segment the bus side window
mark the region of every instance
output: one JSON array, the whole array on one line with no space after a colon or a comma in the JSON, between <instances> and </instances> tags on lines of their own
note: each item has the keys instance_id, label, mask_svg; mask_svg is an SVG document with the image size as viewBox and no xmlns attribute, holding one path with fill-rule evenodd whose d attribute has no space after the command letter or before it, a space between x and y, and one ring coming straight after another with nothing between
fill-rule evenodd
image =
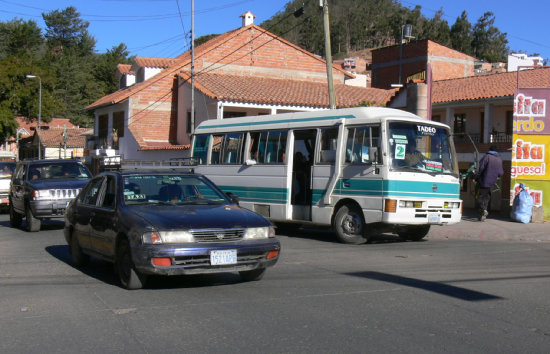
<instances>
[{"instance_id":1,"label":"bus side window","mask_svg":"<svg viewBox=\"0 0 550 354\"><path fill-rule=\"evenodd\" d=\"M221 148L222 150L223 135L213 135L213 140L211 156L211 164L219 164L220 162Z\"/></svg>"},{"instance_id":2,"label":"bus side window","mask_svg":"<svg viewBox=\"0 0 550 354\"><path fill-rule=\"evenodd\" d=\"M382 152L381 145L380 130L380 126L372 126L370 127L371 137L371 145L374 149L375 147L376 154L375 155L377 156L371 156L371 162L382 163L381 152ZM376 161L374 161L375 159L376 158Z\"/></svg>"},{"instance_id":3,"label":"bus side window","mask_svg":"<svg viewBox=\"0 0 550 354\"><path fill-rule=\"evenodd\" d=\"M209 139L210 135L206 134L202 135L197 135L194 142L193 155L193 157L197 159L199 164L206 164L207 162L207 156L209 143Z\"/></svg>"},{"instance_id":4,"label":"bus side window","mask_svg":"<svg viewBox=\"0 0 550 354\"><path fill-rule=\"evenodd\" d=\"M266 150L266 158L265 163L272 164L283 163L285 158L285 154L287 133L286 131L269 131L268 134Z\"/></svg>"},{"instance_id":5,"label":"bus side window","mask_svg":"<svg viewBox=\"0 0 550 354\"><path fill-rule=\"evenodd\" d=\"M249 134L250 138L249 149L249 156L246 158L256 161L257 164L258 162L258 152L259 138L260 134L256 132L254 132Z\"/></svg>"},{"instance_id":6,"label":"bus side window","mask_svg":"<svg viewBox=\"0 0 550 354\"><path fill-rule=\"evenodd\" d=\"M223 163L228 164L234 164L241 163L241 148L243 141L243 133L232 133L230 134L226 134L223 140L222 149Z\"/></svg>"},{"instance_id":7,"label":"bus side window","mask_svg":"<svg viewBox=\"0 0 550 354\"><path fill-rule=\"evenodd\" d=\"M336 152L338 133L338 128L330 128L326 129L321 129L321 143L319 148L320 150L318 163L331 163L335 162Z\"/></svg>"},{"instance_id":8,"label":"bus side window","mask_svg":"<svg viewBox=\"0 0 550 354\"><path fill-rule=\"evenodd\" d=\"M261 132L260 135L259 143L257 151L257 157L256 161L260 164L261 164L265 163L264 159L265 157L266 143L268 136L268 132Z\"/></svg>"},{"instance_id":9,"label":"bus side window","mask_svg":"<svg viewBox=\"0 0 550 354\"><path fill-rule=\"evenodd\" d=\"M346 163L356 164L371 163L375 162L379 164L380 156L380 131L379 126L367 126L365 127L349 128L346 149ZM374 161L375 157L379 161Z\"/></svg>"}]
</instances>

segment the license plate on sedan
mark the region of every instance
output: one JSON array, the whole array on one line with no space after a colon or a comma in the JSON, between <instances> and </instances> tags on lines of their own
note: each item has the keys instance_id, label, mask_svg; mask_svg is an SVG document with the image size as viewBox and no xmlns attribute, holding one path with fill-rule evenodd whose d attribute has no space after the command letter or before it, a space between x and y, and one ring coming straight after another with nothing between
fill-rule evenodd
<instances>
[{"instance_id":1,"label":"license plate on sedan","mask_svg":"<svg viewBox=\"0 0 550 354\"><path fill-rule=\"evenodd\" d=\"M234 248L229 250L212 250L210 253L210 257L211 265L223 265L236 264L237 262L237 252Z\"/></svg>"}]
</instances>

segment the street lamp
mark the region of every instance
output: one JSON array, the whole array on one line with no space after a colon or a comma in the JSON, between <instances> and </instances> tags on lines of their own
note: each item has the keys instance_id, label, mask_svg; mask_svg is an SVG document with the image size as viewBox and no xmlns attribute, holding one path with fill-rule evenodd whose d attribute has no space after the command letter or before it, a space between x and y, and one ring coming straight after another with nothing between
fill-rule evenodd
<instances>
[{"instance_id":1,"label":"street lamp","mask_svg":"<svg viewBox=\"0 0 550 354\"><path fill-rule=\"evenodd\" d=\"M27 78L38 78L39 80L39 102L38 121L38 125L37 129L38 137L38 158L40 161L41 157L41 141L40 137L41 123L41 80L40 76L32 75L26 75Z\"/></svg>"}]
</instances>

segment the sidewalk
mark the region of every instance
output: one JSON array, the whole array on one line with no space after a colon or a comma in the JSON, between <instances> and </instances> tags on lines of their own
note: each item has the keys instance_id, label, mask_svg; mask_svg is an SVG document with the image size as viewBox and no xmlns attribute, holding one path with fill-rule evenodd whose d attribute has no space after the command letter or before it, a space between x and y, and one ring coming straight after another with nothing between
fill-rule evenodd
<instances>
[{"instance_id":1,"label":"sidewalk","mask_svg":"<svg viewBox=\"0 0 550 354\"><path fill-rule=\"evenodd\" d=\"M525 224L513 221L507 217L497 212L490 213L484 222L479 221L477 212L471 208L463 211L462 221L454 225L446 226L432 226L426 239L435 238L462 239L497 240L529 241L540 242L550 242L550 222Z\"/></svg>"}]
</instances>

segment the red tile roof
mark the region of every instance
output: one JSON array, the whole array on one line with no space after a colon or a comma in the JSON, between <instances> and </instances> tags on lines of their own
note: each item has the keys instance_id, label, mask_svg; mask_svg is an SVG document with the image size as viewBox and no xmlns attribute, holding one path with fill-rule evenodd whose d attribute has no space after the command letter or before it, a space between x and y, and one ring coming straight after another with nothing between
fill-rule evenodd
<instances>
[{"instance_id":1,"label":"red tile roof","mask_svg":"<svg viewBox=\"0 0 550 354\"><path fill-rule=\"evenodd\" d=\"M518 76L518 72L508 72L469 77L460 79L454 79L435 81L432 88L432 103L439 103L474 100L504 97L513 97L514 91L517 87ZM520 75L519 79L521 87L550 87L550 66L538 69L520 71Z\"/></svg>"},{"instance_id":2,"label":"red tile roof","mask_svg":"<svg viewBox=\"0 0 550 354\"><path fill-rule=\"evenodd\" d=\"M135 74L135 72L131 70L132 65L130 64L118 64L117 67L117 71L121 74Z\"/></svg>"},{"instance_id":3,"label":"red tile roof","mask_svg":"<svg viewBox=\"0 0 550 354\"><path fill-rule=\"evenodd\" d=\"M94 109L102 106L116 104L121 102L152 84L170 75L175 75L178 71L191 62L191 51L187 51L174 59L166 59L172 61L172 65L166 69L149 79L107 95L94 102L86 107L87 110ZM312 57L319 61L324 62L324 59L320 58L309 52L269 32L262 28L255 25L242 27L217 36L195 48L195 59L199 59L203 55L218 47L223 43L238 35L242 32L253 28L258 31L268 34L280 41L307 55ZM334 69L341 72L348 77L355 77L336 65L332 65ZM161 58L152 58L156 60ZM143 56L141 59L145 59Z\"/></svg>"},{"instance_id":4,"label":"red tile roof","mask_svg":"<svg viewBox=\"0 0 550 354\"><path fill-rule=\"evenodd\" d=\"M41 142L44 146L57 147L64 144L64 140L63 133L66 132L67 136L67 147L86 147L86 138L84 134L90 129L84 128L72 128L68 129L60 128L54 127L56 128L49 128L41 131Z\"/></svg>"},{"instance_id":5,"label":"red tile roof","mask_svg":"<svg viewBox=\"0 0 550 354\"><path fill-rule=\"evenodd\" d=\"M171 66L176 63L176 59L170 58L147 57L136 57L135 60L135 65L139 67L160 68L167 68Z\"/></svg>"},{"instance_id":6,"label":"red tile roof","mask_svg":"<svg viewBox=\"0 0 550 354\"><path fill-rule=\"evenodd\" d=\"M195 82L195 87L206 95L214 99L219 100L273 104L320 107L329 107L328 85L316 82L272 79L250 76L229 75L210 73L204 73L197 76ZM373 88L364 88L338 84L335 88L337 107L344 107L356 106L363 102L373 102L378 106L385 106L396 90L388 90ZM183 79L190 81L190 72L183 72L178 75Z\"/></svg>"},{"instance_id":7,"label":"red tile roof","mask_svg":"<svg viewBox=\"0 0 550 354\"><path fill-rule=\"evenodd\" d=\"M30 119L25 117L15 117L19 127L17 128L20 129L22 128L31 134L29 135L24 135L21 137L26 137L32 135L37 126L37 119L35 118ZM53 118L50 122L41 121L41 128L52 127L64 128L65 125L68 128L77 128L77 126L71 123L68 118Z\"/></svg>"}]
</instances>

